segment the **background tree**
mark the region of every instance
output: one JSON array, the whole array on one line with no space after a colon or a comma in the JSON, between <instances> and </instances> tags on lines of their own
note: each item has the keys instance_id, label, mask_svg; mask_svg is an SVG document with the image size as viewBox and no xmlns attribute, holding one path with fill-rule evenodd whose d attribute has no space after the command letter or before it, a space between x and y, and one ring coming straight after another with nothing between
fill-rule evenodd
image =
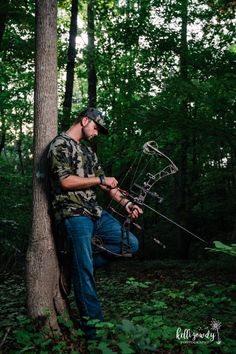
<instances>
[{"instance_id":1,"label":"background tree","mask_svg":"<svg viewBox=\"0 0 236 354\"><path fill-rule=\"evenodd\" d=\"M95 39L95 35L94 12L94 2L93 0L89 0L87 4L87 31L88 35L87 56L87 66L88 88L88 106L92 107L96 107L97 103L97 85L96 62L96 58Z\"/></svg>"},{"instance_id":2,"label":"background tree","mask_svg":"<svg viewBox=\"0 0 236 354\"><path fill-rule=\"evenodd\" d=\"M5 21L5 28L2 40L0 57L1 63L0 69L1 79L0 92L1 108L1 146L0 153L5 148L10 153L18 152L14 147L14 143L21 135L23 160L28 160L28 156L26 156L26 152L30 144L32 135L30 132L30 123L32 123L32 109L33 71L33 58L34 48L33 33L34 27L33 8L33 4L31 0L23 1L18 1L12 0L8 5L6 1L4 7L9 12ZM20 159L18 159L19 170L22 171ZM26 13L22 24L22 12ZM25 126L21 133L21 126Z\"/></svg>"},{"instance_id":3,"label":"background tree","mask_svg":"<svg viewBox=\"0 0 236 354\"><path fill-rule=\"evenodd\" d=\"M69 35L69 44L67 57L66 76L66 82L64 99L63 103L63 107L62 128L63 131L68 129L70 125L70 118L72 103L73 92L74 78L74 73L76 53L76 44L77 28L78 6L78 0L72 0L71 11L71 17Z\"/></svg>"},{"instance_id":4,"label":"background tree","mask_svg":"<svg viewBox=\"0 0 236 354\"><path fill-rule=\"evenodd\" d=\"M1 49L1 45L4 32L7 19L8 12L9 6L9 0L3 1L0 4L0 51Z\"/></svg>"},{"instance_id":5,"label":"background tree","mask_svg":"<svg viewBox=\"0 0 236 354\"><path fill-rule=\"evenodd\" d=\"M179 171L177 175L176 182L177 180L176 192L178 193L177 198L177 206L176 210L177 217L181 225L189 228L188 222L188 218L192 219L190 213L191 208L187 200L188 198L186 181L187 183L188 165L188 158L187 158L189 147L192 143L191 138L188 134L184 128L181 132L180 146L179 167ZM188 29L188 0L181 0L180 12L181 24L180 35L179 58L179 68L180 78L184 86L188 84L188 43L187 39ZM187 258L189 246L191 242L191 238L186 235L183 231L178 230L178 235L179 247L178 252L181 256L181 258ZM182 113L182 121L189 121L188 110L188 99L182 101L181 107L180 109Z\"/></svg>"}]
</instances>

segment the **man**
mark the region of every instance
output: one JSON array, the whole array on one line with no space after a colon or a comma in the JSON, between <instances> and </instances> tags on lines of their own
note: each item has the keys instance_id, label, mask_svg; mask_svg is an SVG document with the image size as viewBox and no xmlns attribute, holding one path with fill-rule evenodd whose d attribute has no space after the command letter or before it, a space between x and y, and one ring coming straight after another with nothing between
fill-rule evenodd
<instances>
[{"instance_id":1,"label":"man","mask_svg":"<svg viewBox=\"0 0 236 354\"><path fill-rule=\"evenodd\" d=\"M89 141L100 133L108 135L108 131L104 124L101 112L94 108L89 108L80 113L74 124L70 127L68 131L57 136L51 143L49 151L50 170L53 196L53 207L56 220L64 224L68 240L70 244L73 259L72 276L76 302L82 319L81 325L87 339L95 336L95 328L88 324L86 319L94 319L103 320L101 306L96 291L94 276L94 269L107 263L111 253L119 254L121 250L122 236L122 225L107 212L98 205L95 192L95 187L99 187L110 195L110 197L123 206L131 218L137 218L143 211L130 201L119 191L117 180L113 177L106 177L99 163L96 155L90 147L82 142L83 139ZM104 246L109 252L93 253L92 240L94 235L98 236ZM138 242L135 236L129 232L128 243L124 246L126 250L130 249L135 253L138 249Z\"/></svg>"}]
</instances>

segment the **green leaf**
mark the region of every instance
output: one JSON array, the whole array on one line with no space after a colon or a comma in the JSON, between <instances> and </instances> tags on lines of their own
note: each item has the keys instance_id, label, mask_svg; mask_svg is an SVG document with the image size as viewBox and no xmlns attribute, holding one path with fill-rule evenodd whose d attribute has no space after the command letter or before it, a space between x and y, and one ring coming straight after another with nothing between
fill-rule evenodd
<instances>
[{"instance_id":1,"label":"green leaf","mask_svg":"<svg viewBox=\"0 0 236 354\"><path fill-rule=\"evenodd\" d=\"M99 348L103 354L114 354L114 351L113 351L109 348L107 343L105 342L100 342L98 346L98 350Z\"/></svg>"},{"instance_id":2,"label":"green leaf","mask_svg":"<svg viewBox=\"0 0 236 354\"><path fill-rule=\"evenodd\" d=\"M236 248L235 244L227 245L219 241L214 241L215 248L205 248L207 249L211 252L220 252L225 253L229 255L236 256Z\"/></svg>"},{"instance_id":3,"label":"green leaf","mask_svg":"<svg viewBox=\"0 0 236 354\"><path fill-rule=\"evenodd\" d=\"M131 348L129 344L122 342L118 342L117 344L123 354L131 354L136 352Z\"/></svg>"}]
</instances>

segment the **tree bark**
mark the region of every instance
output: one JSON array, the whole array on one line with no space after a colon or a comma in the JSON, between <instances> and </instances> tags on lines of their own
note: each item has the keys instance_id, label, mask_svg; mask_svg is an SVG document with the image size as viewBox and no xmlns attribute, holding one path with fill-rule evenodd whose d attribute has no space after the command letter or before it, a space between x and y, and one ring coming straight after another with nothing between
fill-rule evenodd
<instances>
[{"instance_id":1,"label":"tree bark","mask_svg":"<svg viewBox=\"0 0 236 354\"><path fill-rule=\"evenodd\" d=\"M68 129L70 125L70 117L72 105L73 89L74 77L74 73L76 53L76 45L77 27L78 5L78 0L72 0L71 17L70 29L69 36L68 59L67 63L66 76L66 84L65 95L63 105L63 112L62 129L63 131Z\"/></svg>"},{"instance_id":2,"label":"tree bark","mask_svg":"<svg viewBox=\"0 0 236 354\"><path fill-rule=\"evenodd\" d=\"M9 7L9 0L4 0L4 3L2 0L2 3L0 5L0 51L2 48L2 43L3 35L4 33L7 20L8 11Z\"/></svg>"},{"instance_id":3,"label":"tree bark","mask_svg":"<svg viewBox=\"0 0 236 354\"><path fill-rule=\"evenodd\" d=\"M49 326L54 329L59 330L56 313L66 311L66 305L60 294L59 287L59 267L54 243L51 220L49 211L48 198L47 157L46 159L47 146L57 133L57 57L56 38L57 30L56 26L57 14L57 4L56 0L36 0L36 63L35 94L34 119L34 154L33 177L33 210L32 231L27 254L27 289L28 311L31 317L40 321L41 325Z\"/></svg>"},{"instance_id":4,"label":"tree bark","mask_svg":"<svg viewBox=\"0 0 236 354\"><path fill-rule=\"evenodd\" d=\"M95 40L94 33L95 29L94 20L94 4L93 0L89 0L91 1L88 1L87 9L88 27L88 38L87 55L87 59L88 81L88 102L90 107L96 107L97 101L97 79L95 63Z\"/></svg>"},{"instance_id":5,"label":"tree bark","mask_svg":"<svg viewBox=\"0 0 236 354\"><path fill-rule=\"evenodd\" d=\"M1 110L2 115L1 113L2 118L1 122L2 124L1 128L0 141L0 155L1 155L3 150L5 146L6 136L6 128L5 119L4 112L5 111Z\"/></svg>"},{"instance_id":6,"label":"tree bark","mask_svg":"<svg viewBox=\"0 0 236 354\"><path fill-rule=\"evenodd\" d=\"M187 192L187 153L189 146L189 138L184 128L183 134L182 132L179 173L177 177L178 189L178 198L177 207L178 219L181 225L187 228L188 224L188 205L187 201L188 197ZM183 81L188 82L188 69L187 65L188 61L188 52L187 35L188 13L188 0L182 0L181 7L181 18L182 22L181 29L181 36L180 59L180 75ZM191 241L190 237L180 230L178 230L178 242L179 254L181 258L186 259L188 258L188 253ZM183 120L188 119L188 103L186 98L182 104L182 112Z\"/></svg>"},{"instance_id":7,"label":"tree bark","mask_svg":"<svg viewBox=\"0 0 236 354\"><path fill-rule=\"evenodd\" d=\"M188 77L188 70L187 66L188 60L188 52L187 35L188 15L188 0L182 0L181 9L181 18L182 22L181 25L181 39L180 58L180 72L181 78L187 81Z\"/></svg>"}]
</instances>

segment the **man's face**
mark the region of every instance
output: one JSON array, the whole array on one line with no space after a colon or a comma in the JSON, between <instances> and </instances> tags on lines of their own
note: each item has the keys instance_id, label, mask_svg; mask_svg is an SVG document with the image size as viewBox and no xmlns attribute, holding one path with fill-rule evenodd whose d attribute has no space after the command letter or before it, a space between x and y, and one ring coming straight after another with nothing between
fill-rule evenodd
<instances>
[{"instance_id":1,"label":"man's face","mask_svg":"<svg viewBox=\"0 0 236 354\"><path fill-rule=\"evenodd\" d=\"M86 140L90 140L92 139L99 134L99 127L94 121L89 119L90 118L84 117L81 122L82 126L82 128L83 138Z\"/></svg>"}]
</instances>

